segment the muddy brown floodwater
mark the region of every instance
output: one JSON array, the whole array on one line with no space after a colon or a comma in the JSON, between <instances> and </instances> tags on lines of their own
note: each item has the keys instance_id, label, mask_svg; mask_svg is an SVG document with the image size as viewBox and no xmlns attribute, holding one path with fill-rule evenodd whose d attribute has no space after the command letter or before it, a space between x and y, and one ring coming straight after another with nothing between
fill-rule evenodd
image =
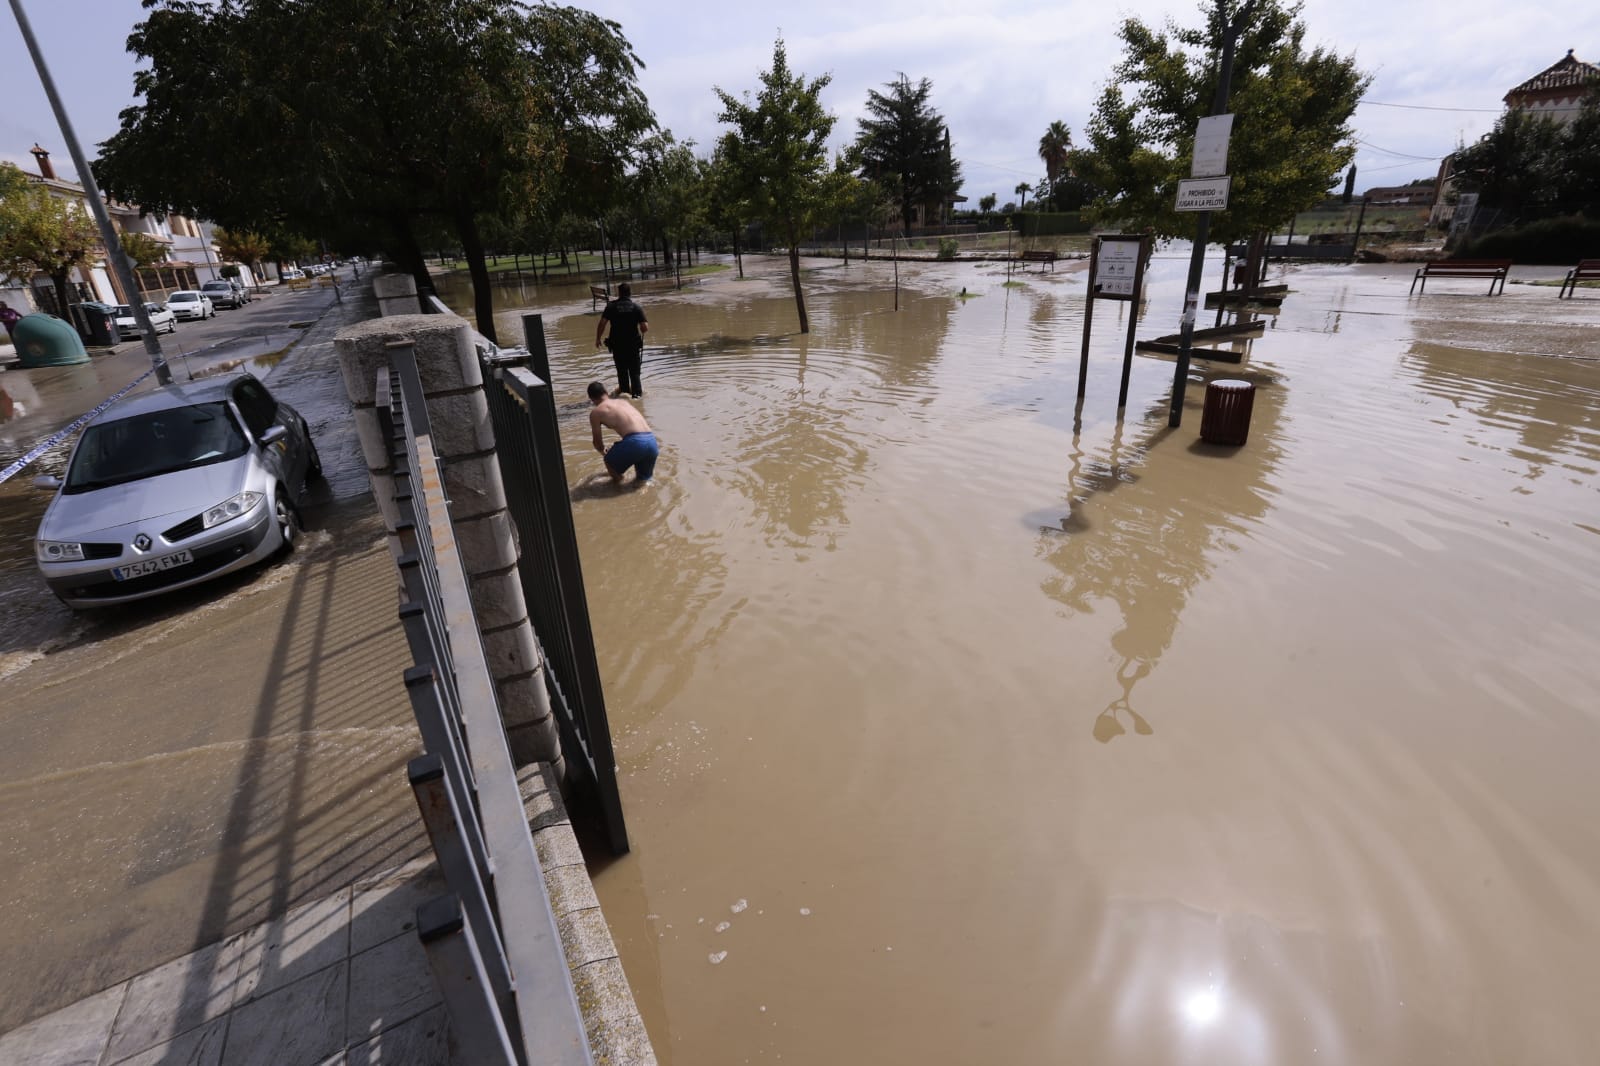
<instances>
[{"instance_id":1,"label":"muddy brown floodwater","mask_svg":"<svg viewBox=\"0 0 1600 1066\"><path fill-rule=\"evenodd\" d=\"M605 909L662 1062L686 1066L746 1063L1592 1063L1600 1059L1600 849L1595 605L1600 602L1600 296L1557 302L1554 288L1514 285L1491 300L1466 285L1408 300L1409 267L1306 267L1242 367L1216 370L1259 385L1249 443L1236 451L1198 444L1200 387L1178 431L1165 429L1171 363L1138 357L1125 421L1114 415L1124 308L1102 304L1081 428L1073 404L1084 292L1082 272L1030 273L1011 289L997 265L901 265L901 311L893 312L888 264L808 272L812 333L801 337L781 274L640 298L651 318L642 407L664 445L656 486L637 493L579 484L576 511L634 852L595 873ZM581 387L610 373L585 296L541 294L575 482L601 472L588 441ZM1142 337L1175 331L1186 251L1157 255ZM518 336L515 286L503 293L502 337Z\"/></svg>"}]
</instances>

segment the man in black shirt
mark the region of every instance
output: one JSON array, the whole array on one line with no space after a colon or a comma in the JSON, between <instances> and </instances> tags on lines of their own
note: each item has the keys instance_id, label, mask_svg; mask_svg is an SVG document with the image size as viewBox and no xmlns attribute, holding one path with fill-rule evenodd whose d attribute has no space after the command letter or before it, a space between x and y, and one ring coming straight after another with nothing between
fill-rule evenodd
<instances>
[{"instance_id":1,"label":"man in black shirt","mask_svg":"<svg viewBox=\"0 0 1600 1066\"><path fill-rule=\"evenodd\" d=\"M649 331L645 312L631 298L631 287L625 283L618 288L619 297L606 305L596 329L596 347L601 347L607 321L611 324L610 334L603 342L611 351L618 377L618 393L629 393L635 398L642 396L642 385L640 379L642 360L643 334Z\"/></svg>"}]
</instances>

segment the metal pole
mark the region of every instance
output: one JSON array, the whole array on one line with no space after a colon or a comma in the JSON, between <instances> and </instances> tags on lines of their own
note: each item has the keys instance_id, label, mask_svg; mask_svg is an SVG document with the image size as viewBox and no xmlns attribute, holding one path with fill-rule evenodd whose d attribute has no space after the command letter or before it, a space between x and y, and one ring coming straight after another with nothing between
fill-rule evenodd
<instances>
[{"instance_id":1,"label":"metal pole","mask_svg":"<svg viewBox=\"0 0 1600 1066\"><path fill-rule=\"evenodd\" d=\"M1209 235L1210 211L1203 211L1198 214L1197 229L1186 285L1184 310L1181 321L1179 346L1169 416L1169 426L1175 428L1181 424L1182 407L1192 353L1192 337L1198 305L1205 250ZM1218 115L1226 112L1236 40L1255 5L1255 0L1248 0L1225 30L1219 68L1219 79L1210 114Z\"/></svg>"},{"instance_id":2,"label":"metal pole","mask_svg":"<svg viewBox=\"0 0 1600 1066\"><path fill-rule=\"evenodd\" d=\"M1125 342L1124 358L1121 374L1118 405L1119 419L1126 406L1129 387L1138 313L1141 304L1146 244L1152 239L1148 237L1141 237L1136 265L1132 297L1128 302L1128 311L1129 319Z\"/></svg>"},{"instance_id":3,"label":"metal pole","mask_svg":"<svg viewBox=\"0 0 1600 1066\"><path fill-rule=\"evenodd\" d=\"M1095 297L1094 288L1099 250L1101 239L1097 237L1092 240L1089 270L1089 282L1087 286L1081 355L1077 389L1077 399L1081 402L1085 398L1086 386L1086 378L1089 360L1092 317Z\"/></svg>"},{"instance_id":4,"label":"metal pole","mask_svg":"<svg viewBox=\"0 0 1600 1066\"><path fill-rule=\"evenodd\" d=\"M80 182L100 230L109 263L124 291L129 294L129 301L159 384L171 384L171 372L164 358L159 340L145 307L141 295L79 144L30 25L19 0L10 0L13 12L78 172Z\"/></svg>"}]
</instances>

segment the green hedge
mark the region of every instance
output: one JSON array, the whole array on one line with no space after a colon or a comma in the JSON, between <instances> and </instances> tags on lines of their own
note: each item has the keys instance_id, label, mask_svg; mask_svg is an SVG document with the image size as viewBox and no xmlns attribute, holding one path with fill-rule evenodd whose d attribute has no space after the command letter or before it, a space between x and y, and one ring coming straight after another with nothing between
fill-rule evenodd
<instances>
[{"instance_id":1,"label":"green hedge","mask_svg":"<svg viewBox=\"0 0 1600 1066\"><path fill-rule=\"evenodd\" d=\"M1579 216L1571 216L1540 220L1521 227L1504 229L1489 233L1468 244L1456 254L1463 258L1508 258L1519 263L1569 265L1581 259L1600 257L1600 221Z\"/></svg>"},{"instance_id":2,"label":"green hedge","mask_svg":"<svg viewBox=\"0 0 1600 1066\"><path fill-rule=\"evenodd\" d=\"M1015 213L1011 216L1013 225L1020 234L1030 237L1075 234L1085 234L1090 232L1090 226L1082 217L1080 212L1040 212L1024 211Z\"/></svg>"}]
</instances>

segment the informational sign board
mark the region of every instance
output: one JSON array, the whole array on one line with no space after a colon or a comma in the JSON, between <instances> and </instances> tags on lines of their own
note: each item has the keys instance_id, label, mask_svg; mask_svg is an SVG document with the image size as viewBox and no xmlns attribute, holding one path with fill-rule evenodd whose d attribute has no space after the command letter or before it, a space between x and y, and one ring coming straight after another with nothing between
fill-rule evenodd
<instances>
[{"instance_id":1,"label":"informational sign board","mask_svg":"<svg viewBox=\"0 0 1600 1066\"><path fill-rule=\"evenodd\" d=\"M1132 300L1136 297L1135 282L1143 239L1136 236L1104 236L1100 240L1090 288L1096 298Z\"/></svg>"},{"instance_id":2,"label":"informational sign board","mask_svg":"<svg viewBox=\"0 0 1600 1066\"><path fill-rule=\"evenodd\" d=\"M1227 206L1231 178L1227 176L1180 179L1176 206L1176 210L1192 212L1224 210Z\"/></svg>"},{"instance_id":3,"label":"informational sign board","mask_svg":"<svg viewBox=\"0 0 1600 1066\"><path fill-rule=\"evenodd\" d=\"M1197 178L1218 176L1227 174L1227 156L1234 114L1224 114L1202 118L1198 121L1192 161L1191 176Z\"/></svg>"}]
</instances>

